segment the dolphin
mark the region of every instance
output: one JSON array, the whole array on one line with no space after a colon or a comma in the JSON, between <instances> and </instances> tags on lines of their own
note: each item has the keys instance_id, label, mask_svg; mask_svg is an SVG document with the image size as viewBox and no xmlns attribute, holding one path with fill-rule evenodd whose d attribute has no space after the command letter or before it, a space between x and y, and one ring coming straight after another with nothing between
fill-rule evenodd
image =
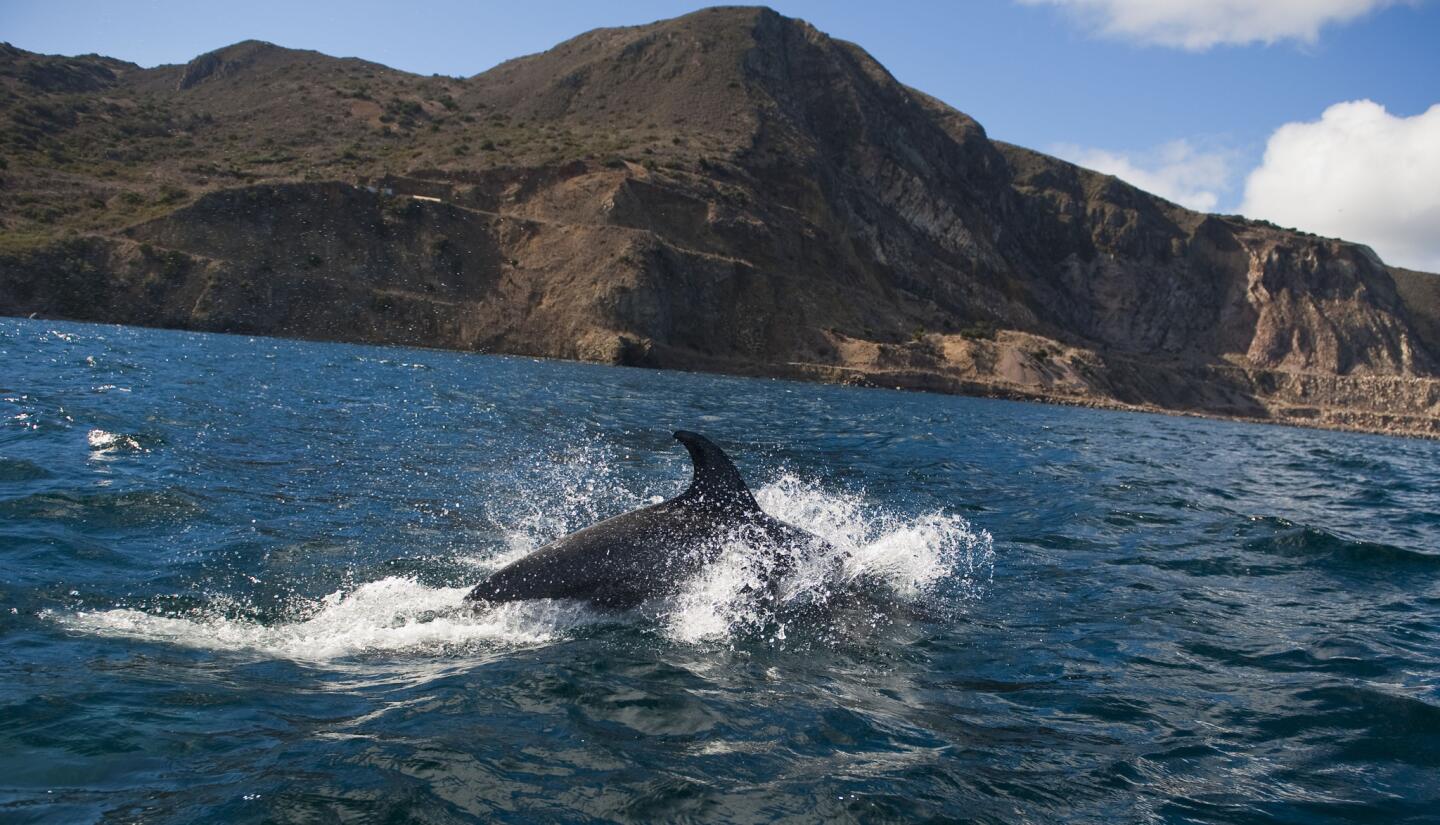
<instances>
[{"instance_id":1,"label":"dolphin","mask_svg":"<svg viewBox=\"0 0 1440 825\"><path fill-rule=\"evenodd\" d=\"M828 547L824 539L772 517L761 510L736 467L719 447L700 434L681 430L673 434L687 449L693 462L693 480L683 493L663 502L615 516L561 538L491 574L466 596L467 602L494 603L531 599L577 599L607 608L629 609L653 598L674 594L682 584L719 555L726 540L733 537L760 545L773 556L775 573L789 569L797 552Z\"/></svg>"}]
</instances>

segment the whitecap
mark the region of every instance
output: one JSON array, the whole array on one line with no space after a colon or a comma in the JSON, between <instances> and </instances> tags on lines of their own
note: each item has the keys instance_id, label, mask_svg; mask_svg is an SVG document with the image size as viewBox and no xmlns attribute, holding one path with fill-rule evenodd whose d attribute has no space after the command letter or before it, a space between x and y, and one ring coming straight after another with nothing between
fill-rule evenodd
<instances>
[{"instance_id":1,"label":"whitecap","mask_svg":"<svg viewBox=\"0 0 1440 825\"><path fill-rule=\"evenodd\" d=\"M91 450L103 453L124 450L138 451L142 449L141 444L134 437L123 434L110 433L102 429L91 429L87 434L87 441Z\"/></svg>"}]
</instances>

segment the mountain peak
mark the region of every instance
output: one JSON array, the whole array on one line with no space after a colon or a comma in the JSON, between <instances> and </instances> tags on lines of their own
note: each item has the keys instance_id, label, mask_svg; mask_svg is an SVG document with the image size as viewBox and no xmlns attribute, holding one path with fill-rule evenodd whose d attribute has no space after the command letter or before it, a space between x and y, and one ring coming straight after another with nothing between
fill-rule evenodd
<instances>
[{"instance_id":1,"label":"mountain peak","mask_svg":"<svg viewBox=\"0 0 1440 825\"><path fill-rule=\"evenodd\" d=\"M186 90L213 78L223 78L239 74L262 60L276 56L290 54L294 51L265 41L251 39L242 41L201 55L191 60L186 66L177 85L178 90Z\"/></svg>"},{"instance_id":2,"label":"mountain peak","mask_svg":"<svg viewBox=\"0 0 1440 825\"><path fill-rule=\"evenodd\" d=\"M1299 423L1440 433L1432 402L1440 355L1434 276L1391 274L1366 249L1241 220L1193 213L1112 179L990 138L975 120L900 82L860 47L764 7L717 7L642 26L596 30L468 79L423 77L361 61L243 40L182 65L145 70L97 58L47 58L0 46L0 89L27 103L0 111L9 131L6 185L30 203L2 216L6 237L39 238L14 255L0 249L0 311L441 346L678 367L820 377L1098 403L1294 420ZM127 162L134 174L85 177Z\"/></svg>"},{"instance_id":3,"label":"mountain peak","mask_svg":"<svg viewBox=\"0 0 1440 825\"><path fill-rule=\"evenodd\" d=\"M803 20L786 17L764 6L721 6L645 25L592 30L540 53L511 60L470 79L471 101L530 120L552 122L559 120L700 135L734 146L751 145L762 123L783 124L783 130L813 133L822 123L842 125L860 116L858 109L878 95L894 99L908 96L906 90L859 46L830 37Z\"/></svg>"}]
</instances>

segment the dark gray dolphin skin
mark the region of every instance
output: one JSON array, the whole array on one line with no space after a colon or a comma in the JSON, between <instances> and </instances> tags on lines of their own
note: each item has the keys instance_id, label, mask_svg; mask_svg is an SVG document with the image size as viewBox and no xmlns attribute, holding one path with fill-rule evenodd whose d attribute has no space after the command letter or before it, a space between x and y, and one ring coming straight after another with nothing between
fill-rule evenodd
<instances>
[{"instance_id":1,"label":"dark gray dolphin skin","mask_svg":"<svg viewBox=\"0 0 1440 825\"><path fill-rule=\"evenodd\" d=\"M699 434L680 430L673 434L688 450L694 466L693 481L682 494L666 501L619 515L572 533L491 574L465 597L470 602L495 603L529 599L580 599L608 608L627 609L655 597L673 594L680 585L718 555L724 538L741 530L748 540L761 542L776 555L776 570L784 570L793 551L809 544L825 546L821 538L767 515L760 509L735 466L718 446Z\"/></svg>"}]
</instances>

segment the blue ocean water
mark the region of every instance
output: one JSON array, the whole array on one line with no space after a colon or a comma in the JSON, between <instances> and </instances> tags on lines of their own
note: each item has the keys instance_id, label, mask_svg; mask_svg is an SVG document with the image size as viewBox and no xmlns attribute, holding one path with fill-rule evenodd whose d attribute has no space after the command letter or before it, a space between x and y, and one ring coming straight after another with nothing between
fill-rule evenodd
<instances>
[{"instance_id":1,"label":"blue ocean water","mask_svg":"<svg viewBox=\"0 0 1440 825\"><path fill-rule=\"evenodd\" d=\"M0 820L7 822L1055 822L1435 822L1440 798L1440 443L950 397L435 352L0 318ZM823 534L846 553L844 580L790 582L803 597L844 595L823 611L768 612L746 596L753 560L738 546L667 602L628 615L545 601L470 612L460 598L488 570L574 528L680 490L689 462L669 431L699 429L727 448L769 512Z\"/></svg>"}]
</instances>

